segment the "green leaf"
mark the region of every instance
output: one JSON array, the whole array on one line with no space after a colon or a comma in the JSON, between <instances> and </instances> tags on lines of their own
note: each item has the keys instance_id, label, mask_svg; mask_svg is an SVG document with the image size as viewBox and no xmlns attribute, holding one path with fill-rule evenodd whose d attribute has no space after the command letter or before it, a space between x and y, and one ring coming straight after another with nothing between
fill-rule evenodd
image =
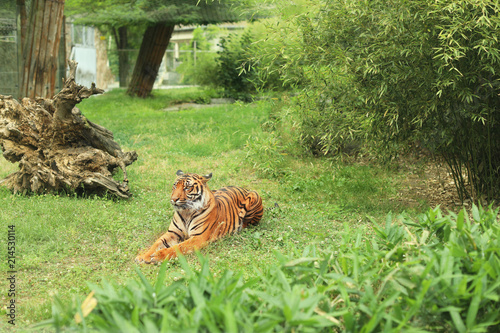
<instances>
[{"instance_id":1,"label":"green leaf","mask_svg":"<svg viewBox=\"0 0 500 333\"><path fill-rule=\"evenodd\" d=\"M474 295L469 306L466 319L466 325L468 329L472 329L474 327L476 320L476 318L479 308L482 297L482 278L478 277L476 281L475 282L476 285L474 289Z\"/></svg>"},{"instance_id":2,"label":"green leaf","mask_svg":"<svg viewBox=\"0 0 500 333\"><path fill-rule=\"evenodd\" d=\"M156 295L158 295L163 287L164 287L165 280L167 268L167 261L164 261L161 265L158 274L155 285L155 291Z\"/></svg>"},{"instance_id":3,"label":"green leaf","mask_svg":"<svg viewBox=\"0 0 500 333\"><path fill-rule=\"evenodd\" d=\"M460 311L455 308L453 309L451 309L447 312L449 312L456 330L460 333L465 333L467 330L460 315Z\"/></svg>"},{"instance_id":4,"label":"green leaf","mask_svg":"<svg viewBox=\"0 0 500 333\"><path fill-rule=\"evenodd\" d=\"M116 310L112 312L112 316L114 321L114 324L118 327L121 332L134 333L140 333L140 332L137 328L132 325L130 321L127 320L122 316Z\"/></svg>"},{"instance_id":5,"label":"green leaf","mask_svg":"<svg viewBox=\"0 0 500 333\"><path fill-rule=\"evenodd\" d=\"M464 224L464 217L465 209L461 209L457 217L457 229L458 231L462 231Z\"/></svg>"},{"instance_id":6,"label":"green leaf","mask_svg":"<svg viewBox=\"0 0 500 333\"><path fill-rule=\"evenodd\" d=\"M225 307L224 308L224 316L225 328L225 332L234 333L238 332L238 328L235 316L232 308L230 303L226 303Z\"/></svg>"},{"instance_id":7,"label":"green leaf","mask_svg":"<svg viewBox=\"0 0 500 333\"><path fill-rule=\"evenodd\" d=\"M287 292L290 292L291 290L290 284L288 280L286 278L282 270L278 269L276 269L274 273L278 280L281 284L283 290Z\"/></svg>"},{"instance_id":8,"label":"green leaf","mask_svg":"<svg viewBox=\"0 0 500 333\"><path fill-rule=\"evenodd\" d=\"M355 323L353 314L349 312L348 312L343 315L343 317L346 329L346 331L350 332L354 332Z\"/></svg>"},{"instance_id":9,"label":"green leaf","mask_svg":"<svg viewBox=\"0 0 500 333\"><path fill-rule=\"evenodd\" d=\"M283 307L283 314L285 318L285 320L289 322L290 321L294 318L293 317L292 311L290 307L286 302Z\"/></svg>"},{"instance_id":10,"label":"green leaf","mask_svg":"<svg viewBox=\"0 0 500 333\"><path fill-rule=\"evenodd\" d=\"M302 258L295 259L288 262L283 266L287 267L291 267L300 265L304 263L315 262L313 261L317 261L321 258L315 257L300 257Z\"/></svg>"},{"instance_id":11,"label":"green leaf","mask_svg":"<svg viewBox=\"0 0 500 333\"><path fill-rule=\"evenodd\" d=\"M139 308L137 304L136 304L131 314L131 323L136 327L140 326L139 325Z\"/></svg>"},{"instance_id":12,"label":"green leaf","mask_svg":"<svg viewBox=\"0 0 500 333\"><path fill-rule=\"evenodd\" d=\"M473 203L472 210L472 215L475 221L478 222L481 220L480 212L479 211L478 207L474 204Z\"/></svg>"},{"instance_id":13,"label":"green leaf","mask_svg":"<svg viewBox=\"0 0 500 333\"><path fill-rule=\"evenodd\" d=\"M159 331L157 326L156 325L156 324L151 318L147 317L145 318L144 319L144 328L140 330L144 333L156 333Z\"/></svg>"},{"instance_id":14,"label":"green leaf","mask_svg":"<svg viewBox=\"0 0 500 333\"><path fill-rule=\"evenodd\" d=\"M198 307L205 307L206 304L205 299L202 293L198 287L195 283L191 282L190 284L189 282L188 288L190 292L190 294L197 308Z\"/></svg>"},{"instance_id":15,"label":"green leaf","mask_svg":"<svg viewBox=\"0 0 500 333\"><path fill-rule=\"evenodd\" d=\"M135 269L141 281L147 292L151 295L154 293L154 289L153 287L142 273L137 267Z\"/></svg>"}]
</instances>

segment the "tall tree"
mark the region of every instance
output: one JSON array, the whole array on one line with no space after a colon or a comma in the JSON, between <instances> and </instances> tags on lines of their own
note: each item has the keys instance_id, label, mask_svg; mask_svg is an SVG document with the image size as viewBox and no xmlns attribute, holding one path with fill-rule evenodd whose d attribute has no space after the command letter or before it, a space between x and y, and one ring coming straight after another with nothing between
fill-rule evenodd
<instances>
[{"instance_id":1,"label":"tall tree","mask_svg":"<svg viewBox=\"0 0 500 333\"><path fill-rule=\"evenodd\" d=\"M158 71L173 31L174 27L172 24L158 23L147 28L144 35L139 54L128 90L128 95L135 95L141 97L146 97L150 94L158 73Z\"/></svg>"},{"instance_id":2,"label":"tall tree","mask_svg":"<svg viewBox=\"0 0 500 333\"><path fill-rule=\"evenodd\" d=\"M213 2L193 0L158 0L149 2L144 8L148 15L148 19L152 22L150 27L145 31L138 58L136 62L132 78L127 93L132 96L147 97L151 94L163 56L168 46L174 26L180 24L199 24L199 25L238 21L246 18L229 2L224 2L215 1Z\"/></svg>"},{"instance_id":3,"label":"tall tree","mask_svg":"<svg viewBox=\"0 0 500 333\"><path fill-rule=\"evenodd\" d=\"M22 73L19 96L24 97L44 97L51 98L55 93L55 87L57 72L57 59L63 21L63 13L65 0L56 1L44 0L34 0L27 20L25 0L18 0L21 17L21 64Z\"/></svg>"},{"instance_id":4,"label":"tall tree","mask_svg":"<svg viewBox=\"0 0 500 333\"><path fill-rule=\"evenodd\" d=\"M128 94L133 96L146 97L150 95L164 54L168 45L173 28L177 25L198 25L213 24L225 22L233 22L250 19L250 15L243 15L241 8L246 6L241 5L235 6L233 1L168 0L138 0L124 3L124 0L111 0L101 1L96 4L94 0L68 0L72 9L68 14L78 13L78 23L93 25L107 25L117 27L146 25L138 58L135 65L131 81L129 85ZM246 3L244 0L239 3Z\"/></svg>"},{"instance_id":5,"label":"tall tree","mask_svg":"<svg viewBox=\"0 0 500 333\"><path fill-rule=\"evenodd\" d=\"M130 64L129 60L128 47L128 30L126 26L123 26L116 28L113 27L112 30L114 37L117 49L118 54L119 70L119 87L126 87L128 83L129 69Z\"/></svg>"},{"instance_id":6,"label":"tall tree","mask_svg":"<svg viewBox=\"0 0 500 333\"><path fill-rule=\"evenodd\" d=\"M115 43L118 60L118 75L120 87L127 87L129 79L129 75L131 64L131 58L129 52L134 43L135 39L139 39L136 44L139 44L142 36L142 28L139 34L134 28L143 27L146 19L144 11L138 6L137 1L119 0L105 0L101 1L87 0L66 0L65 13L76 24L95 26L101 30L110 34Z\"/></svg>"}]
</instances>

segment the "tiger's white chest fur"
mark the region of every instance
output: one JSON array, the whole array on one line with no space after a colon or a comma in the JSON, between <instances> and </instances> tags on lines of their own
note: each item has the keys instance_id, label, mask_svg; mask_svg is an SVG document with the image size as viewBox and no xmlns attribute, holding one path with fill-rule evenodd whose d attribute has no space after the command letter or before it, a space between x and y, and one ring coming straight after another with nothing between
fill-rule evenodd
<instances>
[{"instance_id":1,"label":"tiger's white chest fur","mask_svg":"<svg viewBox=\"0 0 500 333\"><path fill-rule=\"evenodd\" d=\"M202 200L191 201L189 205L189 210L194 211L192 212L197 212L205 208L206 206L206 204L204 198L200 199Z\"/></svg>"},{"instance_id":2,"label":"tiger's white chest fur","mask_svg":"<svg viewBox=\"0 0 500 333\"><path fill-rule=\"evenodd\" d=\"M174 205L174 208L177 212L182 218L182 221L187 229L187 233L193 219L198 216L203 216L202 211L204 213L210 211L210 201L205 198L198 199L200 200L187 201L184 205L180 206Z\"/></svg>"}]
</instances>

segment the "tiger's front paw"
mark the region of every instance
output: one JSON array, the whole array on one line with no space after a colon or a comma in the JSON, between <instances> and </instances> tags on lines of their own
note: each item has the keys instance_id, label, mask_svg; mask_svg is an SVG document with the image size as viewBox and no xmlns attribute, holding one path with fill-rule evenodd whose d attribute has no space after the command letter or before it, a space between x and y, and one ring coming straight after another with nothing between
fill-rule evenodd
<instances>
[{"instance_id":1,"label":"tiger's front paw","mask_svg":"<svg viewBox=\"0 0 500 333\"><path fill-rule=\"evenodd\" d=\"M151 256L151 263L159 263L165 260L167 260L175 257L176 255L172 248L168 248L166 249L162 249L157 251L152 255Z\"/></svg>"},{"instance_id":2,"label":"tiger's front paw","mask_svg":"<svg viewBox=\"0 0 500 333\"><path fill-rule=\"evenodd\" d=\"M150 255L142 254L140 255L139 255L135 258L135 262L139 264L146 263L146 264L150 264L151 262L151 257Z\"/></svg>"}]
</instances>

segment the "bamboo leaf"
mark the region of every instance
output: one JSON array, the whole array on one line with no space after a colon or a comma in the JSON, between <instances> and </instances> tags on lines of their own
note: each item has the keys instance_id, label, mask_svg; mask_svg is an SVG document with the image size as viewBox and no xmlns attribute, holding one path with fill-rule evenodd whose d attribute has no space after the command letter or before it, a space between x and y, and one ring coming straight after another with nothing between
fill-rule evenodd
<instances>
[{"instance_id":1,"label":"bamboo leaf","mask_svg":"<svg viewBox=\"0 0 500 333\"><path fill-rule=\"evenodd\" d=\"M198 307L205 307L206 303L202 293L198 287L195 283L190 283L188 287L191 296L197 308Z\"/></svg>"},{"instance_id":2,"label":"bamboo leaf","mask_svg":"<svg viewBox=\"0 0 500 333\"><path fill-rule=\"evenodd\" d=\"M456 329L459 333L464 333L467 331L466 326L465 326L458 310L456 308L454 309L450 309L449 312Z\"/></svg>"},{"instance_id":3,"label":"bamboo leaf","mask_svg":"<svg viewBox=\"0 0 500 333\"><path fill-rule=\"evenodd\" d=\"M232 308L230 303L226 303L225 307L224 308L224 316L225 328L225 332L233 333L237 333L238 332L238 328L235 316Z\"/></svg>"},{"instance_id":4,"label":"bamboo leaf","mask_svg":"<svg viewBox=\"0 0 500 333\"><path fill-rule=\"evenodd\" d=\"M460 231L462 231L464 224L464 219L465 209L461 209L457 217L456 224L457 222L457 229Z\"/></svg>"},{"instance_id":5,"label":"bamboo leaf","mask_svg":"<svg viewBox=\"0 0 500 333\"><path fill-rule=\"evenodd\" d=\"M478 207L474 204L473 203L472 210L472 215L475 221L478 222L481 220L481 219Z\"/></svg>"},{"instance_id":6,"label":"bamboo leaf","mask_svg":"<svg viewBox=\"0 0 500 333\"><path fill-rule=\"evenodd\" d=\"M466 324L468 329L472 329L474 326L476 321L476 317L478 312L482 296L482 283L481 278L479 278L475 281L476 285L474 289L474 295L469 306L466 319Z\"/></svg>"}]
</instances>

